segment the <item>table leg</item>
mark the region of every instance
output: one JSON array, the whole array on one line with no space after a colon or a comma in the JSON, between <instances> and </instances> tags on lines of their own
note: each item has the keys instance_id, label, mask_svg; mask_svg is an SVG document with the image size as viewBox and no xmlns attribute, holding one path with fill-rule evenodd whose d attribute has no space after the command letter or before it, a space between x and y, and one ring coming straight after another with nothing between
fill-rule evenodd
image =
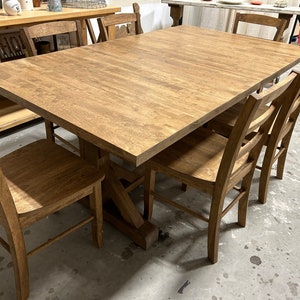
<instances>
[{"instance_id":1,"label":"table leg","mask_svg":"<svg viewBox=\"0 0 300 300\"><path fill-rule=\"evenodd\" d=\"M283 14L279 13L278 18L287 20L286 27L285 25L285 30L289 27L290 21L293 15L287 14ZM282 36L280 41L282 42L283 40L283 36Z\"/></svg>"},{"instance_id":2,"label":"table leg","mask_svg":"<svg viewBox=\"0 0 300 300\"><path fill-rule=\"evenodd\" d=\"M173 25L171 26L177 26L182 24L183 10L183 6L181 5L169 4L170 10L170 16L171 16L173 20Z\"/></svg>"},{"instance_id":3,"label":"table leg","mask_svg":"<svg viewBox=\"0 0 300 300\"><path fill-rule=\"evenodd\" d=\"M148 249L154 242L158 240L158 228L151 223L144 220L134 204L128 193L118 178L118 177L114 170L110 161L109 154L101 151L101 156L100 154L99 148L85 141L81 140L80 141L81 156L85 159L91 162L101 168L105 170L105 179L103 183L103 191L106 199L111 199L104 204L104 219L109 222L122 232L130 237L133 241L144 249Z\"/></svg>"}]
</instances>

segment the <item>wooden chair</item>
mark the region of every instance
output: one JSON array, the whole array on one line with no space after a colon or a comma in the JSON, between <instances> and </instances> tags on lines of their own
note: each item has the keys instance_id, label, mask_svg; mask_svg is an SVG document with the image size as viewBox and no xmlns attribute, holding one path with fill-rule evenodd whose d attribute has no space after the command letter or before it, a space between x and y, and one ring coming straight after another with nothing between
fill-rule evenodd
<instances>
[{"instance_id":1,"label":"wooden chair","mask_svg":"<svg viewBox=\"0 0 300 300\"><path fill-rule=\"evenodd\" d=\"M93 240L98 247L102 247L102 208L101 185L104 175L102 171L87 163L69 151L54 143L47 140L40 140L21 148L5 156L0 159L0 224L4 227L6 234L6 240L0 237L0 244L11 253L15 278L17 299L27 299L29 295L29 274L27 257L31 255L86 224L92 221ZM57 211L87 196L90 200L91 213L87 218L27 253L24 242L23 229Z\"/></svg>"},{"instance_id":2,"label":"wooden chair","mask_svg":"<svg viewBox=\"0 0 300 300\"><path fill-rule=\"evenodd\" d=\"M26 45L28 49L28 55L33 56L37 55L37 44L46 38L53 38L54 51L60 50L58 39L58 35L62 40L62 36L66 37L66 43L64 43L63 50L73 47L78 47L83 45L82 33L82 29L79 21L57 21L53 22L50 22L38 24L23 28L23 34ZM48 139L54 142L57 140L59 140L69 147L75 151L79 152L78 148L58 134L54 130L60 127L47 120L45 120L46 135Z\"/></svg>"},{"instance_id":3,"label":"wooden chair","mask_svg":"<svg viewBox=\"0 0 300 300\"><path fill-rule=\"evenodd\" d=\"M236 15L232 32L237 33L238 32L238 28L241 23L244 23L255 24L273 28L277 29L273 38L274 41L281 41L283 34L283 33L287 27L287 20L277 18L268 16L266 15L255 14L243 13L236 13Z\"/></svg>"},{"instance_id":4,"label":"wooden chair","mask_svg":"<svg viewBox=\"0 0 300 300\"><path fill-rule=\"evenodd\" d=\"M286 116L277 117L272 127L264 144L266 147L262 163L262 165L256 165L257 169L261 170L259 185L259 189L258 198L261 203L266 203L269 183L272 167L277 160L276 173L276 177L282 180L285 163L289 145L293 131L295 125L300 111L300 96L295 102L290 111L288 111ZM232 129L237 120L238 113L243 109L243 103L239 103L218 116L208 123L208 127L216 131L225 136L229 136ZM293 91L291 90L287 97L293 97L296 92L300 93L300 83L299 79L300 75L298 75L298 87ZM281 83L282 82L277 83L278 86L283 85L287 79L288 81L290 76L297 76L293 73ZM259 115L268 107L261 107L258 112Z\"/></svg>"},{"instance_id":5,"label":"wooden chair","mask_svg":"<svg viewBox=\"0 0 300 300\"><path fill-rule=\"evenodd\" d=\"M271 90L259 94L255 93L249 96L228 138L218 134L208 128L199 128L157 155L146 164L145 183L145 206L144 210L145 218L151 220L154 198L171 205L203 220L208 222L208 257L212 263L217 263L220 225L222 217L238 202L238 222L239 226L245 226L249 192L256 163L264 141L271 125L277 113L284 115L294 102L292 98L284 99L291 94L299 84L299 79L290 78L290 81ZM155 190L155 176L157 172L168 176L211 195L210 211L208 216L198 211L193 210L168 198ZM262 116L255 117L257 109L271 100L271 104ZM232 189L238 193L233 200L226 196ZM254 130L258 129L245 144L245 136ZM226 197L226 206L224 204Z\"/></svg>"},{"instance_id":6,"label":"wooden chair","mask_svg":"<svg viewBox=\"0 0 300 300\"><path fill-rule=\"evenodd\" d=\"M21 35L20 29L15 28L13 29L2 29L0 32L0 63L4 62L17 59L23 58L28 56L27 50ZM29 121L30 121L40 117L29 110L25 109L22 107L4 97L0 96L0 132Z\"/></svg>"},{"instance_id":7,"label":"wooden chair","mask_svg":"<svg viewBox=\"0 0 300 300\"><path fill-rule=\"evenodd\" d=\"M234 33L238 33L239 25L241 25L241 23L245 23L259 25L263 26L267 28L275 28L276 30L275 35L274 33L273 41L278 41L278 42L282 41L282 37L285 30L288 26L287 20L260 14L242 13L236 13L234 24L232 32ZM269 83L272 84L278 82L279 78L275 78L273 82ZM264 87L264 85L263 85L259 88L258 92L262 91Z\"/></svg>"},{"instance_id":8,"label":"wooden chair","mask_svg":"<svg viewBox=\"0 0 300 300\"><path fill-rule=\"evenodd\" d=\"M98 42L103 41L107 41L110 39L125 37L131 35L136 35L144 33L141 26L140 15L140 8L138 3L133 3L133 13L123 13L105 16L97 19L98 24L100 32Z\"/></svg>"}]
</instances>

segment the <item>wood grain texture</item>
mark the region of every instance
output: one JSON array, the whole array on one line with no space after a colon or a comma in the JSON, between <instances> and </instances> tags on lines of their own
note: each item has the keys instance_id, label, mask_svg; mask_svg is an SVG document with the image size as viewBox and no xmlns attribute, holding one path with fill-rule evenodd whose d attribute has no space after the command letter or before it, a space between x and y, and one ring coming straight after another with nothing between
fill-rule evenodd
<instances>
[{"instance_id":1,"label":"wood grain texture","mask_svg":"<svg viewBox=\"0 0 300 300\"><path fill-rule=\"evenodd\" d=\"M0 27L3 27L21 25L39 23L49 21L54 21L64 19L64 20L71 19L83 19L97 17L101 15L111 14L116 12L120 12L122 8L113 6L108 6L103 8L93 9L64 8L63 7L62 12L58 12L54 13L47 10L47 5L42 5L41 7L33 9L35 11L22 11L22 16L7 16L3 11L0 15L1 16L0 21Z\"/></svg>"},{"instance_id":2,"label":"wood grain texture","mask_svg":"<svg viewBox=\"0 0 300 300\"><path fill-rule=\"evenodd\" d=\"M280 43L195 27L179 26L149 33L63 51L6 63L5 67L0 66L0 94L35 112L47 119L58 124L82 138L137 165L141 164L161 151L255 91L263 84L271 80L300 62L299 47Z\"/></svg>"}]
</instances>

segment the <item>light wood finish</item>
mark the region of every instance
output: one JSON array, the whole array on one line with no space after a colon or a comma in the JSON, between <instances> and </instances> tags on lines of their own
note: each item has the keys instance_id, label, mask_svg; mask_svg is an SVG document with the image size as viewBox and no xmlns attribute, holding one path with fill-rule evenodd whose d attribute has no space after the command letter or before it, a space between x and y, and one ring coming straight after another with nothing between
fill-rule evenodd
<instances>
[{"instance_id":1,"label":"light wood finish","mask_svg":"<svg viewBox=\"0 0 300 300\"><path fill-rule=\"evenodd\" d=\"M96 18L102 15L113 14L121 11L121 7L109 6L103 8L91 9L67 8L63 7L62 12L58 12L54 13L47 10L47 5L45 4L40 7L36 7L33 11L22 11L22 16L8 16L3 12L1 15L0 24L0 28L15 27L22 27L26 25L29 25L51 21L64 20L79 20L84 22L85 19L92 18ZM81 22L82 27L84 26Z\"/></svg>"},{"instance_id":2,"label":"light wood finish","mask_svg":"<svg viewBox=\"0 0 300 300\"><path fill-rule=\"evenodd\" d=\"M68 45L70 48L74 46L76 47L83 46L82 31L81 26L79 21L66 21L62 20L62 21L47 22L30 26L23 27L22 30L24 33L24 41L26 41L26 46L28 52L28 56L32 56L37 55L36 42L42 40L42 38L50 36L55 36L63 34L68 34L70 44ZM76 42L73 46L72 41ZM74 34L74 39L71 38ZM57 45L55 48L57 51Z\"/></svg>"},{"instance_id":3,"label":"light wood finish","mask_svg":"<svg viewBox=\"0 0 300 300\"><path fill-rule=\"evenodd\" d=\"M203 220L208 222L208 257L212 263L216 263L218 259L218 251L220 227L221 220L234 205L238 203L238 225L246 226L246 216L248 204L248 197L257 160L267 134L276 116L283 119L295 101L300 85L300 77L291 76L289 81L265 92L260 94L253 93L246 101L239 115L228 139L207 128L200 128L163 151L146 163L145 186L145 215L147 219L151 220L153 208L153 200L156 199L174 206ZM163 191L155 192L155 179L156 173L164 174L210 195L210 210L208 214L202 212L199 198L199 207L192 209L164 196ZM261 115L256 113L258 108L271 102ZM234 197L228 196L225 203L225 198L231 190L236 190ZM255 131L245 144L245 135Z\"/></svg>"},{"instance_id":4,"label":"light wood finish","mask_svg":"<svg viewBox=\"0 0 300 300\"><path fill-rule=\"evenodd\" d=\"M29 56L33 56L37 55L36 43L42 40L43 38L51 36L53 37L54 45L54 49L58 51L56 40L56 36L63 34L68 35L69 44L67 45L69 48L74 47L78 47L83 46L82 31L81 26L79 21L68 20L66 21L59 21L49 22L38 24L22 28L21 31L23 34L23 39ZM54 142L58 140L62 142L70 148L76 151L80 152L74 145L67 141L60 135L56 133L55 128L56 130L59 126L45 119L46 138Z\"/></svg>"},{"instance_id":5,"label":"light wood finish","mask_svg":"<svg viewBox=\"0 0 300 300\"><path fill-rule=\"evenodd\" d=\"M135 35L142 34L143 32L141 25L140 7L139 7L138 3L133 3L133 13L122 13L99 18L97 20L99 27L100 32L98 42L103 41L107 41L110 39L125 37L131 35Z\"/></svg>"},{"instance_id":6,"label":"light wood finish","mask_svg":"<svg viewBox=\"0 0 300 300\"><path fill-rule=\"evenodd\" d=\"M242 23L246 23L260 25L267 27L271 27L276 28L276 31L273 38L274 41L281 41L283 33L286 28L286 26L287 20L277 18L269 16L256 14L248 13L236 13L234 24L232 32L234 33L238 33L238 29L240 24Z\"/></svg>"},{"instance_id":7,"label":"light wood finish","mask_svg":"<svg viewBox=\"0 0 300 300\"><path fill-rule=\"evenodd\" d=\"M241 4L228 4L220 2L217 0L208 1L188 0L161 0L162 3L167 3L170 7L170 15L173 20L173 26L177 26L181 24L182 19L184 11L184 6L206 7L210 8L229 9L231 11L237 10L248 11L272 13L278 13L279 18L287 20L286 29L289 25L289 23L293 15L300 15L300 7L294 6L288 6L283 9L281 8L275 7L271 4L253 5L249 3L245 2ZM227 27L228 31L231 30Z\"/></svg>"},{"instance_id":8,"label":"light wood finish","mask_svg":"<svg viewBox=\"0 0 300 300\"><path fill-rule=\"evenodd\" d=\"M264 144L266 147L262 164L261 166L256 167L261 170L259 185L259 189L258 198L261 203L265 203L267 199L268 188L272 167L277 160L276 173L277 171L276 177L282 180L286 157L292 133L298 117L300 109L300 96L291 109L287 111L285 116L278 115L272 127ZM225 136L229 136L232 129L236 122L238 114L243 108L243 103L238 103L215 118L208 123L208 127L220 133ZM300 93L300 79L298 79L298 85L296 89L286 96L288 98L297 98ZM285 85L283 84L290 79L288 78L277 84L279 86ZM267 107L263 107L259 111L261 114ZM295 77L294 73L289 77Z\"/></svg>"},{"instance_id":9,"label":"light wood finish","mask_svg":"<svg viewBox=\"0 0 300 300\"><path fill-rule=\"evenodd\" d=\"M85 146L83 151L88 159L99 165L97 146L106 151L102 155L101 163L107 167L104 185L110 194L122 217L116 216L112 222L144 247L151 245L157 233L150 223L145 222L111 167L107 153L111 153L138 167L157 154L258 89L263 83L268 82L294 66L300 62L298 46L290 45L195 27L178 26L170 28L67 50L5 63L5 68L0 65L0 94L26 107L79 136ZM250 44L261 51L248 51ZM26 85L26 89L19 88Z\"/></svg>"},{"instance_id":10,"label":"light wood finish","mask_svg":"<svg viewBox=\"0 0 300 300\"><path fill-rule=\"evenodd\" d=\"M29 110L25 109L21 106L9 100L2 96L0 96L0 132L29 121L35 119L40 117ZM12 60L19 59L23 58L27 56L27 51L23 39L21 35L20 29L8 29L0 31L0 63Z\"/></svg>"},{"instance_id":11,"label":"light wood finish","mask_svg":"<svg viewBox=\"0 0 300 300\"><path fill-rule=\"evenodd\" d=\"M19 28L25 26L47 22L61 20L78 20L80 21L83 33L83 40L85 44L87 43L86 34L86 25L85 21L90 18L96 18L105 15L113 14L121 11L121 7L109 6L98 9L87 9L63 8L62 12L55 13L47 11L47 5L41 5L43 6L34 8L34 11L22 11L22 16L7 16L4 12L0 13L0 32L8 28ZM13 106L9 104L10 108L14 107L14 110L7 114L0 110L0 131L8 129L40 117L38 115L25 109L23 109L18 105ZM7 103L2 103L0 106L6 106ZM2 102L1 98L0 102Z\"/></svg>"},{"instance_id":12,"label":"light wood finish","mask_svg":"<svg viewBox=\"0 0 300 300\"><path fill-rule=\"evenodd\" d=\"M141 26L141 21L140 8L138 3L132 3L133 13L122 13L99 18L97 20L99 28L99 36L97 42L104 42L112 39L126 37L132 35L136 35L144 33ZM126 182L126 189L128 192L132 190L136 187L143 182L144 170L143 165L139 168L134 170L130 167L129 171L127 167L122 166L121 168L120 164L114 164L114 168L119 176L119 179Z\"/></svg>"},{"instance_id":13,"label":"light wood finish","mask_svg":"<svg viewBox=\"0 0 300 300\"><path fill-rule=\"evenodd\" d=\"M35 253L82 226L92 221L92 228L93 240L98 247L102 247L102 210L101 183L104 177L103 172L97 169L70 152L47 140L41 140L25 146L5 156L0 159L0 223L5 229L7 240L0 238L1 245L11 253L15 277L17 299L29 299L29 274L27 256ZM77 224L45 242L27 253L22 230L30 225L51 214L82 199L89 196L91 210L91 214Z\"/></svg>"}]
</instances>

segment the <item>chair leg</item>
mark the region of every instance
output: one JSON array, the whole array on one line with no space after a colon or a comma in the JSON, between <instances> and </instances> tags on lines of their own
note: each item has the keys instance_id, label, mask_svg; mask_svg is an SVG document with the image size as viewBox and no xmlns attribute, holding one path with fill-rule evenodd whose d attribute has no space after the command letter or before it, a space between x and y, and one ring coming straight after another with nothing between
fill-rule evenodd
<instances>
[{"instance_id":1,"label":"chair leg","mask_svg":"<svg viewBox=\"0 0 300 300\"><path fill-rule=\"evenodd\" d=\"M97 247L101 248L103 246L102 229L103 222L102 203L101 182L94 187L94 192L93 194L89 196L90 202L90 208L95 217L91 223L92 227L92 232L93 240Z\"/></svg>"},{"instance_id":2,"label":"chair leg","mask_svg":"<svg viewBox=\"0 0 300 300\"><path fill-rule=\"evenodd\" d=\"M218 261L218 253L219 239L220 229L221 217L215 216L214 217L211 213L209 220L208 227L208 236L207 247L208 257L210 261L214 264Z\"/></svg>"},{"instance_id":3,"label":"chair leg","mask_svg":"<svg viewBox=\"0 0 300 300\"><path fill-rule=\"evenodd\" d=\"M156 171L153 170L147 167L146 166L145 172L144 191L144 219L150 221L152 217L154 195L153 195L155 188L155 183Z\"/></svg>"},{"instance_id":4,"label":"chair leg","mask_svg":"<svg viewBox=\"0 0 300 300\"><path fill-rule=\"evenodd\" d=\"M55 142L54 134L54 130L53 123L45 119L44 122L45 122L46 138L50 141Z\"/></svg>"},{"instance_id":5,"label":"chair leg","mask_svg":"<svg viewBox=\"0 0 300 300\"><path fill-rule=\"evenodd\" d=\"M280 147L280 151L282 149L284 149L283 153L278 157L277 164L276 177L279 179L283 179L283 175L284 171L285 163L287 155L288 149L292 135L294 127L295 126L293 126L282 140Z\"/></svg>"},{"instance_id":6,"label":"chair leg","mask_svg":"<svg viewBox=\"0 0 300 300\"><path fill-rule=\"evenodd\" d=\"M254 168L253 171L249 174L242 180L241 187L241 193L243 193L242 197L241 198L238 203L238 223L241 227L245 227L246 225L246 221L248 206L249 195L253 177L254 172Z\"/></svg>"},{"instance_id":7,"label":"chair leg","mask_svg":"<svg viewBox=\"0 0 300 300\"><path fill-rule=\"evenodd\" d=\"M209 218L208 225L208 236L207 247L208 257L210 261L214 264L218 261L218 249L219 245L220 225L222 217L222 213L225 195L225 194L224 190L216 195L213 195L211 201L211 205Z\"/></svg>"},{"instance_id":8,"label":"chair leg","mask_svg":"<svg viewBox=\"0 0 300 300\"><path fill-rule=\"evenodd\" d=\"M12 259L14 271L15 282L17 298L19 300L27 300L29 296L29 274L27 256L26 251L23 234L21 229L15 230L13 234L9 231L7 231L7 238L10 249L10 252Z\"/></svg>"}]
</instances>

